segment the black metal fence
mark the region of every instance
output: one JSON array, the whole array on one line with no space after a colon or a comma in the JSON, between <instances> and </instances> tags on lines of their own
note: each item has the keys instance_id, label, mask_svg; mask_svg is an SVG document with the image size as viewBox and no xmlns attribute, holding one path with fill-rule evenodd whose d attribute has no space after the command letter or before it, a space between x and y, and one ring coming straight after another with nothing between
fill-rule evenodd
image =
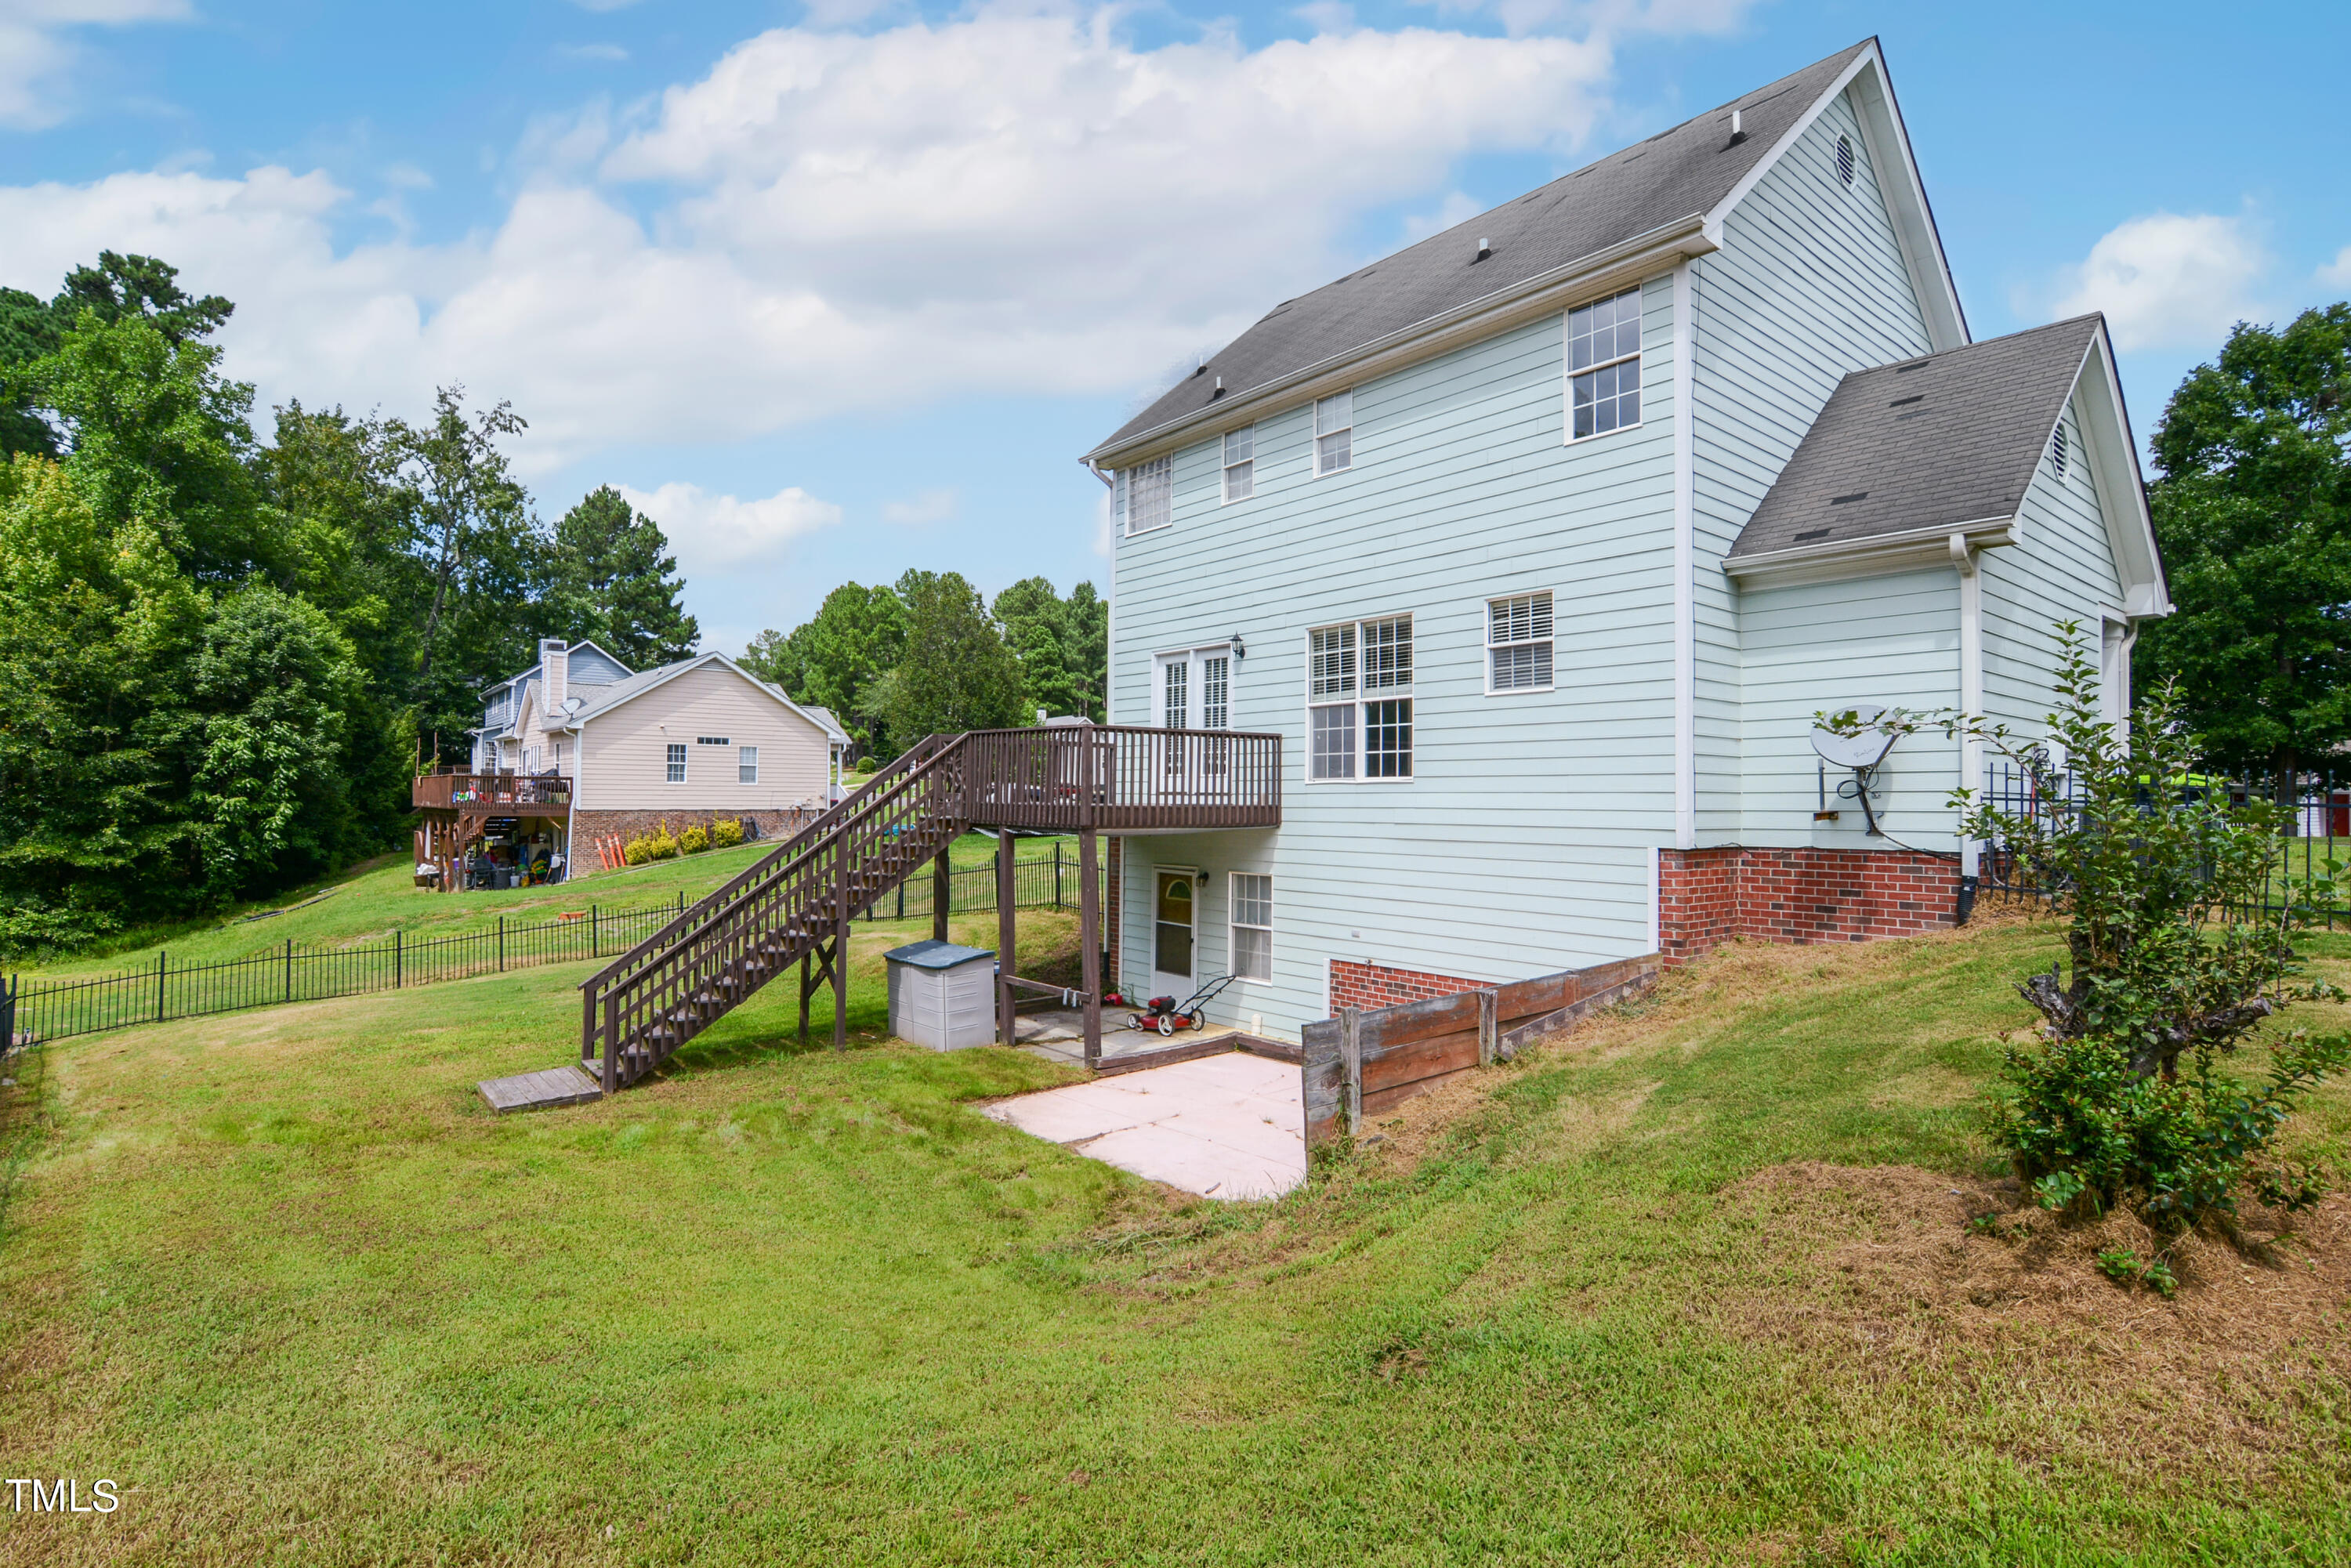
<instances>
[{"instance_id":1,"label":"black metal fence","mask_svg":"<svg viewBox=\"0 0 2351 1568\"><path fill-rule=\"evenodd\" d=\"M396 931L388 943L307 949L289 940L276 949L230 960L175 965L161 951L152 967L83 978L26 981L14 977L0 986L0 1047L42 1042L143 1024L431 984L534 967L618 956L660 929L683 910L688 901L682 892L674 902L613 909L596 904L529 925L501 915L493 929L450 936L413 937ZM1057 855L1017 862L1015 907L1077 907L1081 884L1076 857ZM934 884L927 870L883 897L863 918L868 922L930 916ZM949 912L985 911L997 907L993 864L954 870L950 874Z\"/></svg>"},{"instance_id":2,"label":"black metal fence","mask_svg":"<svg viewBox=\"0 0 2351 1568\"><path fill-rule=\"evenodd\" d=\"M2314 786L2302 789L2294 810L2293 836L2280 838L2274 866L2261 900L2231 913L2273 915L2283 913L2296 888L2314 875L2325 875L2329 860L2351 866L2351 790ZM2040 793L2030 773L2010 762L1987 764L1984 803L2018 818L2055 809L2078 798L2077 780L2070 772L2057 775L2053 791ZM1980 847L1979 884L1982 895L2043 899L2056 890L2041 886L2017 854L1995 842ZM2197 775L2183 789L2199 798L2224 797L2233 805L2276 798L2271 786ZM2314 904L2313 920L2329 930L2351 925L2351 910Z\"/></svg>"}]
</instances>

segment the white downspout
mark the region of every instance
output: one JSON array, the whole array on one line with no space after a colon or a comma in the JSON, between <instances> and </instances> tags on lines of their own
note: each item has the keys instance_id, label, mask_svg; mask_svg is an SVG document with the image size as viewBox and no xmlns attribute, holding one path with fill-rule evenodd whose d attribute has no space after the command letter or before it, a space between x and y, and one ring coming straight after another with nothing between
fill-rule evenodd
<instances>
[{"instance_id":1,"label":"white downspout","mask_svg":"<svg viewBox=\"0 0 2351 1568\"><path fill-rule=\"evenodd\" d=\"M1964 534L1953 533L1949 538L1949 550L1959 576L1960 634L1959 701L1964 715L1972 721L1984 716L1981 582L1979 562ZM1961 739L1961 785L1979 799L1983 786L1983 754L1981 738L1970 733ZM1979 874L1979 846L1974 840L1962 837L1960 843L1960 870L1963 877Z\"/></svg>"}]
</instances>

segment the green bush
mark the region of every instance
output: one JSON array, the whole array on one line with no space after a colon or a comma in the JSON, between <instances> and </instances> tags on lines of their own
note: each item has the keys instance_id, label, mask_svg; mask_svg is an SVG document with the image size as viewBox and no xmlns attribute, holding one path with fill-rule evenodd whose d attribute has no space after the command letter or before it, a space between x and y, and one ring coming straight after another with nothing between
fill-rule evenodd
<instances>
[{"instance_id":1,"label":"green bush","mask_svg":"<svg viewBox=\"0 0 2351 1568\"><path fill-rule=\"evenodd\" d=\"M679 839L673 835L664 821L657 832L647 841L649 861L658 861L677 858L682 851Z\"/></svg>"},{"instance_id":2,"label":"green bush","mask_svg":"<svg viewBox=\"0 0 2351 1568\"><path fill-rule=\"evenodd\" d=\"M712 842L710 834L700 825L693 825L684 830L678 841L682 852L688 855L700 853L709 850Z\"/></svg>"},{"instance_id":3,"label":"green bush","mask_svg":"<svg viewBox=\"0 0 2351 1568\"><path fill-rule=\"evenodd\" d=\"M2059 704L2045 741L2028 740L1970 716L1945 714L1928 721L1999 749L2026 775L2028 806L2014 813L1959 795L1962 834L2012 854L2025 884L2048 890L2066 925L2066 960L2015 988L2044 1018L2037 1042L2010 1047L1991 1129L2043 1207L2059 1211L2130 1204L2158 1234L2176 1234L2210 1216L2232 1214L2240 1188L2288 1207L2305 1207L2321 1194L2317 1178L2267 1152L2295 1104L2325 1077L2351 1064L2351 1037L2275 1032L2265 1039L2269 1069L2259 1085L2244 1084L2221 1065L2291 1003L2341 996L2324 981L2305 981L2292 940L2319 905L2337 903L2335 862L2318 875L2283 884L2277 847L2286 814L2265 800L2237 806L2198 772L2196 748L2171 689L2159 690L2118 726L2100 715L2101 679L2074 623L2063 623ZM1876 722L1895 729L1922 727L1920 716L1899 713ZM1849 712L1826 719L1833 728L1864 728Z\"/></svg>"},{"instance_id":4,"label":"green bush","mask_svg":"<svg viewBox=\"0 0 2351 1568\"><path fill-rule=\"evenodd\" d=\"M624 847L623 857L627 864L633 866L644 864L653 858L652 851L652 841L647 836L640 835L627 841Z\"/></svg>"},{"instance_id":5,"label":"green bush","mask_svg":"<svg viewBox=\"0 0 2351 1568\"><path fill-rule=\"evenodd\" d=\"M717 848L729 848L738 846L745 841L745 834L740 820L723 819L714 821L711 831L711 845Z\"/></svg>"}]
</instances>

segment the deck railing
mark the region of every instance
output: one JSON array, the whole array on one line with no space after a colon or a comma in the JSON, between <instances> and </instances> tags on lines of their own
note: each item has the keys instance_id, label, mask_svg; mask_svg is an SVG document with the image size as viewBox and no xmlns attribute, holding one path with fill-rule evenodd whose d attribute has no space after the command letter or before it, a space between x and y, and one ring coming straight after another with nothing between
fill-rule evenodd
<instances>
[{"instance_id":1,"label":"deck railing","mask_svg":"<svg viewBox=\"0 0 2351 1568\"><path fill-rule=\"evenodd\" d=\"M504 773L450 772L417 776L413 783L413 805L417 809L493 814L569 810L573 781L560 776Z\"/></svg>"},{"instance_id":2,"label":"deck railing","mask_svg":"<svg viewBox=\"0 0 2351 1568\"><path fill-rule=\"evenodd\" d=\"M1270 733L1071 726L1042 728L969 732L964 738L967 818L976 822L1041 831L1068 831L1088 827L1117 832L1279 826L1280 818L1280 736Z\"/></svg>"}]
</instances>

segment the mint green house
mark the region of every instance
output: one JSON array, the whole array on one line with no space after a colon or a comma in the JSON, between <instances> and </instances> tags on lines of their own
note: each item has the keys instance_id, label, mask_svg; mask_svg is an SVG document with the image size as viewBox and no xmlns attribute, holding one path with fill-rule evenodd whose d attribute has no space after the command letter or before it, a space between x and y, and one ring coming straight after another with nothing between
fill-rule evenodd
<instances>
[{"instance_id":1,"label":"mint green house","mask_svg":"<svg viewBox=\"0 0 2351 1568\"><path fill-rule=\"evenodd\" d=\"M1235 975L1212 1017L1283 1035L1343 1004L1374 1006L1656 951L1684 957L1730 936L1843 941L1950 924L1975 862L1945 801L1954 785L1980 781L1985 758L1955 741L1904 739L1871 780L1876 833L1811 746L1813 714L1865 704L1963 707L2028 726L2048 709L2060 617L2096 639L2112 704L2126 702L2135 628L2169 608L2105 327L2094 316L1981 343L1971 340L1877 43L1866 41L1271 310L1086 457L1113 488L1113 721L1280 733L1285 772L1279 829L1130 836L1114 845L1117 982L1132 994L1186 993L1209 976Z\"/></svg>"}]
</instances>

